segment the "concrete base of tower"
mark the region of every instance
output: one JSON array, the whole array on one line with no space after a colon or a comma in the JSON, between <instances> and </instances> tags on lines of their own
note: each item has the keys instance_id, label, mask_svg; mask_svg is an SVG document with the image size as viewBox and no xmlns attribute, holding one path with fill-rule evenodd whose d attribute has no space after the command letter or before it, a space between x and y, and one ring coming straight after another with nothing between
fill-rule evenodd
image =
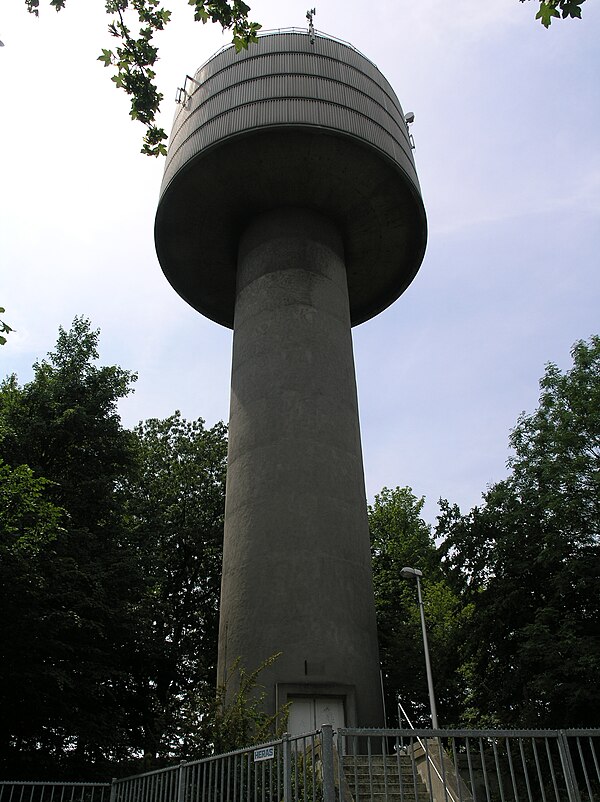
<instances>
[{"instance_id":1,"label":"concrete base of tower","mask_svg":"<svg viewBox=\"0 0 600 802\"><path fill-rule=\"evenodd\" d=\"M247 229L240 242L235 313L223 571L219 641L219 683L224 681L229 667L238 659L251 671L276 652L282 654L261 676L268 711L295 699L306 715L325 715L325 709L348 725L381 726L383 719L368 530L346 272L341 235L331 222L308 210L286 209L260 215Z\"/></svg>"}]
</instances>

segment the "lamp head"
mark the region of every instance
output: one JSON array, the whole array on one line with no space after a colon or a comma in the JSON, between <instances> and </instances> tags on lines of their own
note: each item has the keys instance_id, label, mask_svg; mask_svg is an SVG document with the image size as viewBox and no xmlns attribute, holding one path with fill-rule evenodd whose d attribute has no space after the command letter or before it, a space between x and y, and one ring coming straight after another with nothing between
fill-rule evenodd
<instances>
[{"instance_id":1,"label":"lamp head","mask_svg":"<svg viewBox=\"0 0 600 802\"><path fill-rule=\"evenodd\" d=\"M401 577L405 579L414 579L418 577L422 577L423 573L418 569L407 567L403 567L400 572Z\"/></svg>"}]
</instances>

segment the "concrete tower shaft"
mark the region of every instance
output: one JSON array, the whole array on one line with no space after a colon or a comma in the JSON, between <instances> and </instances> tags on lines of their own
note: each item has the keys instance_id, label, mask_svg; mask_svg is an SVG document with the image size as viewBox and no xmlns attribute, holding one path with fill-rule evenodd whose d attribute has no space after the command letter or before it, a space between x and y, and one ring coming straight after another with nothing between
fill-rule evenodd
<instances>
[{"instance_id":1,"label":"concrete tower shaft","mask_svg":"<svg viewBox=\"0 0 600 802\"><path fill-rule=\"evenodd\" d=\"M219 652L219 679L238 656L250 670L277 651L282 655L265 677L270 710L291 698L335 699L337 723L377 726L382 723L376 631L357 402L350 328L386 308L404 291L420 267L426 243L426 221L403 112L391 87L374 65L351 46L326 37L291 31L262 36L246 53L236 55L232 47L217 54L196 73L197 88L176 116L155 225L156 248L164 273L180 295L205 316L234 329L230 430Z\"/></svg>"},{"instance_id":2,"label":"concrete tower shaft","mask_svg":"<svg viewBox=\"0 0 600 802\"><path fill-rule=\"evenodd\" d=\"M346 276L341 237L334 224L310 211L288 209L260 215L247 229L240 244L233 356L224 558L222 583L219 663L221 673L238 654L253 668L274 652L283 652L270 673L268 691L271 710L292 696L311 694L345 699L349 717L376 725L380 720L379 672L367 518Z\"/></svg>"}]
</instances>

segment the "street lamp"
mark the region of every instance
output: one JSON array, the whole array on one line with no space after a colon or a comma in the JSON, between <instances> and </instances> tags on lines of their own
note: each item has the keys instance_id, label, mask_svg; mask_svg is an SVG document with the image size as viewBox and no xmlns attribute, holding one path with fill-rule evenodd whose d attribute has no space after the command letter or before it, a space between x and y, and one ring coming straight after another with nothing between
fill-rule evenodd
<instances>
[{"instance_id":1,"label":"street lamp","mask_svg":"<svg viewBox=\"0 0 600 802\"><path fill-rule=\"evenodd\" d=\"M423 575L421 570L408 567L404 567L400 572L401 577L405 579L416 579L422 629L428 687L432 725L432 729L439 729L438 724L432 674L430 661L427 635L425 622L424 609L421 592L420 579Z\"/></svg>"}]
</instances>

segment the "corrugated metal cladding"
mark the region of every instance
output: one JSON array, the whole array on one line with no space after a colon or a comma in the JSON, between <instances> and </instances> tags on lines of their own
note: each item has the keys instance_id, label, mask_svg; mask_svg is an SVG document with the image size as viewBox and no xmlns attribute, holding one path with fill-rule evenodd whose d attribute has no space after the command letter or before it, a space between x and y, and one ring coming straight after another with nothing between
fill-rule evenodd
<instances>
[{"instance_id":1,"label":"corrugated metal cladding","mask_svg":"<svg viewBox=\"0 0 600 802\"><path fill-rule=\"evenodd\" d=\"M306 33L284 33L260 37L258 43L238 55L232 47L220 52L197 72L195 78L201 85L193 94L187 108L181 108L175 119L161 191L161 196L178 171L199 153L226 138L274 126L314 126L357 139L381 151L394 160L418 187L418 183L401 106L390 85L374 64L349 46L318 35L313 45Z\"/></svg>"}]
</instances>

